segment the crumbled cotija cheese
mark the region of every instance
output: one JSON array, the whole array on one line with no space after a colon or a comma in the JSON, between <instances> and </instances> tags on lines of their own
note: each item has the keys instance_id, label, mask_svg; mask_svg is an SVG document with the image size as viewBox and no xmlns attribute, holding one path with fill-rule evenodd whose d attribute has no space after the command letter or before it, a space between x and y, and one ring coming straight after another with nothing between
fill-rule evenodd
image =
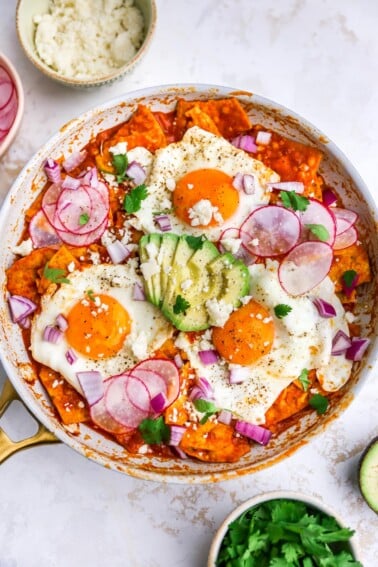
<instances>
[{"instance_id":1,"label":"crumbled cotija cheese","mask_svg":"<svg viewBox=\"0 0 378 567\"><path fill-rule=\"evenodd\" d=\"M127 63L135 54L143 41L144 33L144 24L143 17L139 9L134 5L133 0L55 0L49 2L49 13L35 16L34 21L36 25L35 42L37 53L42 60L60 74L68 77L80 79L90 79L108 74Z\"/></svg>"}]
</instances>

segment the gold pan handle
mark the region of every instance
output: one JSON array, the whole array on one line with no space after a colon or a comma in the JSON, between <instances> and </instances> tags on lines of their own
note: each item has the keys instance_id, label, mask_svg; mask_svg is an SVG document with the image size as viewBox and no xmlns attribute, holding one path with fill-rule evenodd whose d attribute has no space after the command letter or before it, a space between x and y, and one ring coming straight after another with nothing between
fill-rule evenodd
<instances>
[{"instance_id":1,"label":"gold pan handle","mask_svg":"<svg viewBox=\"0 0 378 567\"><path fill-rule=\"evenodd\" d=\"M12 441L4 431L0 428L0 464L15 453L21 450L36 445L56 442L60 442L53 433L48 430L45 426L38 422L39 426L35 435L16 442ZM6 379L0 395L0 417L4 414L11 403L16 400L21 401L27 411L29 411L9 380L10 379Z\"/></svg>"}]
</instances>

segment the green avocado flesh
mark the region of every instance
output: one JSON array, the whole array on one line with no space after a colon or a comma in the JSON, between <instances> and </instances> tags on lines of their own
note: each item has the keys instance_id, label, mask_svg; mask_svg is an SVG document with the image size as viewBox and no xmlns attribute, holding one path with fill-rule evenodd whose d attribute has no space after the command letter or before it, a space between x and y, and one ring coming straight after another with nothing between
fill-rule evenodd
<instances>
[{"instance_id":1,"label":"green avocado flesh","mask_svg":"<svg viewBox=\"0 0 378 567\"><path fill-rule=\"evenodd\" d=\"M213 243L205 239L194 245L192 240L184 234L180 236L172 233L159 234L152 233L141 238L139 245L140 260L141 264L149 262L152 266L152 274L148 273L148 277L144 277L144 286L147 299L153 304L161 309L164 316L178 329L184 331L197 331L207 329L210 325L209 317L206 307L207 300L214 299L221 300L236 307L240 306L240 298L249 293L249 273L246 265L229 253L221 254Z\"/></svg>"},{"instance_id":2,"label":"green avocado flesh","mask_svg":"<svg viewBox=\"0 0 378 567\"><path fill-rule=\"evenodd\" d=\"M372 441L363 454L360 463L359 478L360 490L368 505L378 514L378 437Z\"/></svg>"}]
</instances>

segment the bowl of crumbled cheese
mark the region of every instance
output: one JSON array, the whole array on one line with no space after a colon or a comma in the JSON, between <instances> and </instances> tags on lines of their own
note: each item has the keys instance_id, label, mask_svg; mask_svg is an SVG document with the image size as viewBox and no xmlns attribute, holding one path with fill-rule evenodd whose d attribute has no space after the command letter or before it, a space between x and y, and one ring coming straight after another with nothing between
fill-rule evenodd
<instances>
[{"instance_id":1,"label":"bowl of crumbled cheese","mask_svg":"<svg viewBox=\"0 0 378 567\"><path fill-rule=\"evenodd\" d=\"M27 56L35 66L47 76L65 85L75 87L93 87L111 83L129 73L141 59L148 48L155 29L156 19L156 0L19 0L16 13L16 24L19 40Z\"/></svg>"}]
</instances>

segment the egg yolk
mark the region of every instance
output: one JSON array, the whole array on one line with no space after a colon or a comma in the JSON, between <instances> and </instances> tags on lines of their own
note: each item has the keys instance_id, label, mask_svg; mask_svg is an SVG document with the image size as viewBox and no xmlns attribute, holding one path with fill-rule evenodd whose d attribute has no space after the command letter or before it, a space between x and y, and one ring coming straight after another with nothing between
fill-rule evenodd
<instances>
[{"instance_id":1,"label":"egg yolk","mask_svg":"<svg viewBox=\"0 0 378 567\"><path fill-rule=\"evenodd\" d=\"M200 169L188 173L177 182L173 195L173 205L175 210L175 214L184 222L190 225L191 221L189 214L189 210L197 203L202 200L209 200L213 207L217 207L218 211L224 220L228 219L233 216L237 210L239 203L239 193L232 184L234 179L221 171L214 169ZM212 220L205 226L216 226L222 222L222 220L217 220L213 215ZM206 225L197 225L203 227Z\"/></svg>"},{"instance_id":2,"label":"egg yolk","mask_svg":"<svg viewBox=\"0 0 378 567\"><path fill-rule=\"evenodd\" d=\"M66 338L71 347L76 351L91 359L96 360L108 358L114 355L121 349L125 339L130 332L131 328L131 319L127 311L117 300L110 296L103 294L89 295L84 299L74 305L67 316L68 328L66 331Z\"/></svg>"},{"instance_id":3,"label":"egg yolk","mask_svg":"<svg viewBox=\"0 0 378 567\"><path fill-rule=\"evenodd\" d=\"M215 327L213 331L213 342L216 349L223 358L232 363L243 365L249 365L256 362L271 350L274 337L274 325L273 320L268 311L261 305L252 299L250 302L233 312L223 327Z\"/></svg>"}]
</instances>

